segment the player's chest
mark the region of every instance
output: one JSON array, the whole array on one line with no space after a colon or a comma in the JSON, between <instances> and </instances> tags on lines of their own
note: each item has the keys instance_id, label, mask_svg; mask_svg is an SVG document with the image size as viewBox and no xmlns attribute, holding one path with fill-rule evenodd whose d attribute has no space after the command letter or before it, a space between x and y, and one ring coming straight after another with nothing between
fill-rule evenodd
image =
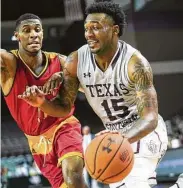
<instances>
[{"instance_id":1,"label":"player's chest","mask_svg":"<svg viewBox=\"0 0 183 188\"><path fill-rule=\"evenodd\" d=\"M90 97L117 97L125 95L129 93L130 92L123 82L123 81L120 75L114 74L114 72L92 72L85 74L88 76L84 77L83 87Z\"/></svg>"}]
</instances>

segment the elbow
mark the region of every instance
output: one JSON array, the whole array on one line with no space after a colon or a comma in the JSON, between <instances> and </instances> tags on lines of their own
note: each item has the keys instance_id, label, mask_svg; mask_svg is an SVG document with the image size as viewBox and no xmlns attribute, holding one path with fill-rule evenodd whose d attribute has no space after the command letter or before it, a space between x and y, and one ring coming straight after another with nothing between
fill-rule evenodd
<instances>
[{"instance_id":1,"label":"elbow","mask_svg":"<svg viewBox=\"0 0 183 188\"><path fill-rule=\"evenodd\" d=\"M71 109L65 109L65 111L63 115L62 113L62 117L66 117L70 115L71 113Z\"/></svg>"},{"instance_id":2,"label":"elbow","mask_svg":"<svg viewBox=\"0 0 183 188\"><path fill-rule=\"evenodd\" d=\"M158 122L158 114L154 113L150 113L152 114L149 114L147 118L149 123L148 126L149 124L148 128L148 131L149 133L153 131L157 128Z\"/></svg>"},{"instance_id":3,"label":"elbow","mask_svg":"<svg viewBox=\"0 0 183 188\"><path fill-rule=\"evenodd\" d=\"M58 112L56 116L59 118L64 118L68 116L69 114L70 113L65 111L63 112ZM54 114L54 116L55 116L55 115Z\"/></svg>"},{"instance_id":4,"label":"elbow","mask_svg":"<svg viewBox=\"0 0 183 188\"><path fill-rule=\"evenodd\" d=\"M65 107L60 109L60 111L58 111L58 117L63 118L67 117L68 116L73 113L74 110L71 109L73 108L69 106L65 106Z\"/></svg>"},{"instance_id":5,"label":"elbow","mask_svg":"<svg viewBox=\"0 0 183 188\"><path fill-rule=\"evenodd\" d=\"M153 119L152 121L151 119L151 124L150 128L151 132L155 130L156 129L158 124L158 120L157 119Z\"/></svg>"}]
</instances>

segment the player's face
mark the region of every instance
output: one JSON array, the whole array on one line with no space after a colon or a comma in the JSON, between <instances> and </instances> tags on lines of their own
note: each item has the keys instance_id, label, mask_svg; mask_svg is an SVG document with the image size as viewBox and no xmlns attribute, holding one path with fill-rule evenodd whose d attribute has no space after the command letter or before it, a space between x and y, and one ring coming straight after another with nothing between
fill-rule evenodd
<instances>
[{"instance_id":1,"label":"player's face","mask_svg":"<svg viewBox=\"0 0 183 188\"><path fill-rule=\"evenodd\" d=\"M90 48L92 53L99 54L106 53L104 52L108 50L112 47L113 31L113 22L106 14L102 13L94 13L88 15L85 21L85 26L84 24L85 30L85 37Z\"/></svg>"},{"instance_id":2,"label":"player's face","mask_svg":"<svg viewBox=\"0 0 183 188\"><path fill-rule=\"evenodd\" d=\"M28 19L23 21L22 21L17 32L15 32L15 36L16 36L19 43L24 50L30 53L35 53L41 50L43 38L43 31L41 22L37 19Z\"/></svg>"}]
</instances>

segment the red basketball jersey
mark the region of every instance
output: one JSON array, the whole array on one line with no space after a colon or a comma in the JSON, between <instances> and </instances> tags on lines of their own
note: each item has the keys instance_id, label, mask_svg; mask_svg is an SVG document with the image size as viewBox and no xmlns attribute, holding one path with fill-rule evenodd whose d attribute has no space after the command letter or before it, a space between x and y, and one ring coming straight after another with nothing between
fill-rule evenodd
<instances>
[{"instance_id":1,"label":"red basketball jersey","mask_svg":"<svg viewBox=\"0 0 183 188\"><path fill-rule=\"evenodd\" d=\"M74 110L74 106L71 112L67 117L63 118L52 117L45 114L36 107L33 107L27 103L23 100L18 98L18 95L21 95L25 90L27 86L31 86L35 85L41 88L48 80L53 74L62 70L61 64L57 53L42 52L46 59L45 67L39 75L36 75L24 62L19 55L18 50L13 50L12 53L16 56L17 60L17 68L15 77L13 85L9 94L5 96L5 100L12 116L15 120L20 128L25 134L30 135L39 135L46 131L54 125L59 123L65 119L73 114ZM57 95L59 88L56 88L54 95L50 94L45 97L48 99L52 99Z\"/></svg>"}]
</instances>

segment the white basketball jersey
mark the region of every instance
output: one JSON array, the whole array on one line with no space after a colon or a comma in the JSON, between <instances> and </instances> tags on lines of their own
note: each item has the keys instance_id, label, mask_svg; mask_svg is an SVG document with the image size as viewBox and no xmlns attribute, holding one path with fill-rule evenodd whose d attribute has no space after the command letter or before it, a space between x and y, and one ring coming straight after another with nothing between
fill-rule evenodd
<instances>
[{"instance_id":1,"label":"white basketball jersey","mask_svg":"<svg viewBox=\"0 0 183 188\"><path fill-rule=\"evenodd\" d=\"M131 46L123 41L118 41L118 49L106 71L103 72L98 66L95 60L94 56L91 52L89 46L87 45L82 46L78 51L78 60L77 75L79 79L80 83L84 90L87 99L89 103L95 112L101 119L106 129L113 130L117 130L123 132L130 128L139 117L137 113L136 96L134 86L130 81L127 68L130 59L136 50Z\"/></svg>"}]
</instances>

